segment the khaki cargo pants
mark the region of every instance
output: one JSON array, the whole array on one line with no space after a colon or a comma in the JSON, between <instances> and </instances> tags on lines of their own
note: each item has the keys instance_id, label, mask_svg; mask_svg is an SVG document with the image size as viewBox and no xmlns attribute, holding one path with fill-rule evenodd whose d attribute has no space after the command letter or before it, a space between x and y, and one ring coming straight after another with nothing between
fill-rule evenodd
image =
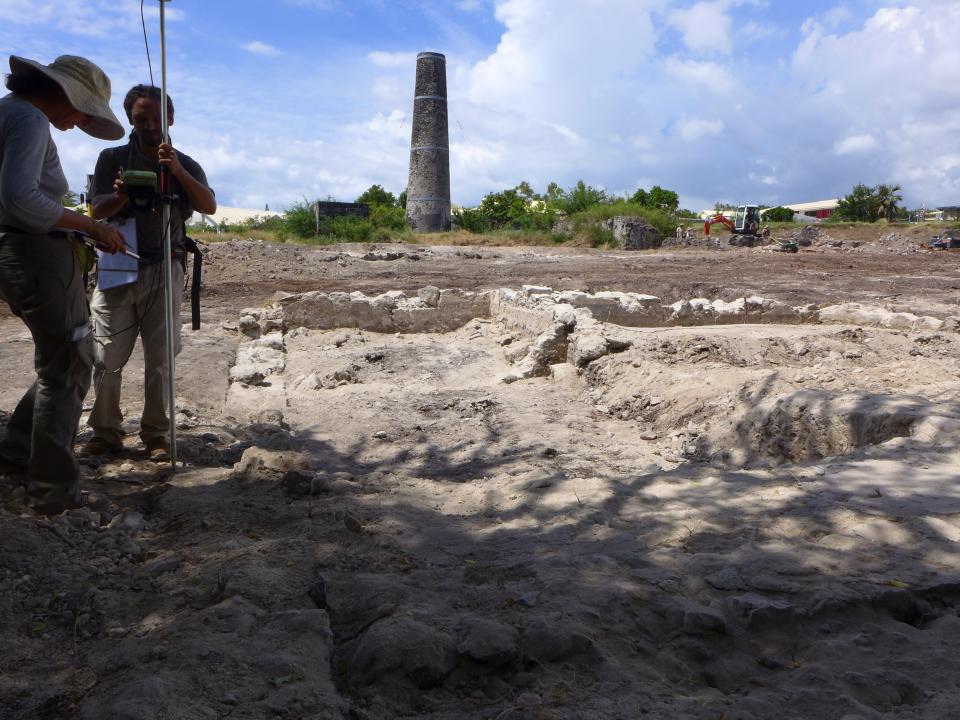
<instances>
[{"instance_id":1,"label":"khaki cargo pants","mask_svg":"<svg viewBox=\"0 0 960 720\"><path fill-rule=\"evenodd\" d=\"M94 435L112 444L119 444L124 436L122 414L120 406L121 396L122 370L134 349L137 337L141 339L144 357L144 398L140 435L142 442L168 438L168 417L166 411L166 349L163 274L162 262L140 267L138 280L131 284L102 291L97 287L90 302L93 320L95 357L94 380L95 403L87 424L94 429ZM179 318L184 275L182 266L175 259L172 269L175 326L174 330L175 354L179 354L181 347L180 337L181 323Z\"/></svg>"}]
</instances>

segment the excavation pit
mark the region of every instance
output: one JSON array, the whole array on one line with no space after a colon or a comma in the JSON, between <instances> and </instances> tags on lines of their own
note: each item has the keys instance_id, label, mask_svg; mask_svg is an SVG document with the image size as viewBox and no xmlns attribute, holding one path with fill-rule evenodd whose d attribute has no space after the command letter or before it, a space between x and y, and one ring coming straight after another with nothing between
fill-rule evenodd
<instances>
[{"instance_id":1,"label":"excavation pit","mask_svg":"<svg viewBox=\"0 0 960 720\"><path fill-rule=\"evenodd\" d=\"M763 284L743 279L744 291L720 290L708 264L693 254L626 259L599 254L571 259L542 250L498 250L467 262L461 251L415 249L427 262L362 257L403 248L327 249L227 243L212 249L210 306L218 313L186 341L180 364L179 431L187 465L171 479L145 460L133 434L120 455L84 464L86 483L114 499L116 521L79 514L42 523L6 513L0 526L0 582L11 618L1 629L10 660L0 714L13 716L142 717L517 718L714 717L949 717L956 704L960 519L955 309L943 288L883 305L841 283L817 283L802 252L766 297ZM601 283L596 273L647 262L658 269L628 287L627 271ZM125 378L125 407L136 432L137 356ZM13 331L6 347L11 375L26 377L29 361L9 349L28 344ZM257 267L266 268L258 298L229 289ZM902 290L908 272L900 267L882 286ZM495 274L495 281L465 282L466 271ZM676 280L696 264L697 287ZM887 260L856 277L883 274ZM765 270L787 260L764 255ZM47 650L76 647L69 657Z\"/></svg>"},{"instance_id":2,"label":"excavation pit","mask_svg":"<svg viewBox=\"0 0 960 720\"><path fill-rule=\"evenodd\" d=\"M882 636L955 625L957 596L940 576L960 538L960 494L953 479L960 427L956 372L957 336L920 318L913 333L878 320L875 327L822 322L813 308L791 311L760 299L727 305L756 308L756 322L720 322L713 301L683 303L714 322L669 326L676 307L614 295L549 303L549 287L459 296L457 307L477 314L453 330L409 333L376 330L408 309L405 295L290 296L260 314L284 329L249 342L283 347L283 365L261 382L231 385L227 411L250 420L272 408L290 429L306 479L291 493L289 456L242 469L248 482L279 483L291 508L314 506L333 527L343 521L365 573L360 581L331 557L322 572L326 589L340 599L332 605L333 655L349 690L398 712L426 692L441 701L462 687L512 685L535 668L542 682L559 682L572 671L594 683L622 683L639 670L668 685L708 668L719 698L741 693L745 676L775 684L780 692L801 692L803 674L775 675L784 658L802 656L822 669L842 666L819 636L829 626L832 642L856 642L852 628L865 621ZM342 303L351 326L310 328L303 307ZM390 577L388 599L356 616L352 608L365 593L384 593L384 577ZM629 693L609 697L596 712L615 713ZM629 312L657 322L656 328L622 324ZM808 696L796 717L826 711ZM924 348L924 373L910 372L917 347ZM594 308L604 308L622 323L596 321ZM444 327L444 317L422 315L424 328ZM873 697L846 706L888 707ZM911 679L904 692L915 698L920 686ZM840 676L834 692L852 693Z\"/></svg>"}]
</instances>

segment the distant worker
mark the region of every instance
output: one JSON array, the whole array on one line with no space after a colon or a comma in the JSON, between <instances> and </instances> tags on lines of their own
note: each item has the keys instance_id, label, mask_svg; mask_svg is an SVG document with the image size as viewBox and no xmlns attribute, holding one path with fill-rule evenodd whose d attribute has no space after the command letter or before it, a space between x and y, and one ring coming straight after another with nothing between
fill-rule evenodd
<instances>
[{"instance_id":1,"label":"distant worker","mask_svg":"<svg viewBox=\"0 0 960 720\"><path fill-rule=\"evenodd\" d=\"M120 405L121 373L133 350L139 333L144 352L144 402L139 433L150 460L161 461L169 459L168 432L169 422L165 406L166 366L166 341L162 262L164 230L158 208L137 209L130 205L123 177L124 170L161 172L161 166L169 171L172 192L178 200L171 207L169 228L174 259L171 281L174 292L174 353L180 353L180 301L182 293L185 222L195 210L213 216L218 206L200 164L174 148L163 136L159 87L138 84L127 93L123 106L133 129L128 144L104 150L98 159L94 177L93 215L99 218L135 218L138 250L141 259L136 282L107 290L95 289L91 303L95 343L94 387L96 398L88 423L95 433L83 450L88 456L120 451L124 435ZM168 124L173 126L174 112L172 99L167 95Z\"/></svg>"},{"instance_id":2,"label":"distant worker","mask_svg":"<svg viewBox=\"0 0 960 720\"><path fill-rule=\"evenodd\" d=\"M682 223L676 227L676 238L678 241L684 238L685 227Z\"/></svg>"}]
</instances>

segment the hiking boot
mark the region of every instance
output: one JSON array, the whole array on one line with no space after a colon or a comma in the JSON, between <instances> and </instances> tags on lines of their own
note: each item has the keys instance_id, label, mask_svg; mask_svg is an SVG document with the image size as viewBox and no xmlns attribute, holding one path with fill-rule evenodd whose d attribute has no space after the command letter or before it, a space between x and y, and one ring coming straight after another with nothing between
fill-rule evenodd
<instances>
[{"instance_id":1,"label":"hiking boot","mask_svg":"<svg viewBox=\"0 0 960 720\"><path fill-rule=\"evenodd\" d=\"M82 457L86 457L97 456L107 454L114 454L120 452L123 448L122 442L113 442L101 437L95 436L81 447L78 454Z\"/></svg>"},{"instance_id":2,"label":"hiking boot","mask_svg":"<svg viewBox=\"0 0 960 720\"><path fill-rule=\"evenodd\" d=\"M66 511L81 507L82 503L79 497L50 499L42 499L31 498L28 491L25 498L26 505L33 514L45 516L53 516L58 515Z\"/></svg>"},{"instance_id":3,"label":"hiking boot","mask_svg":"<svg viewBox=\"0 0 960 720\"><path fill-rule=\"evenodd\" d=\"M169 446L167 440L163 438L155 438L145 442L145 446L148 457L151 461L158 462L162 462L169 461L170 457L169 450Z\"/></svg>"}]
</instances>

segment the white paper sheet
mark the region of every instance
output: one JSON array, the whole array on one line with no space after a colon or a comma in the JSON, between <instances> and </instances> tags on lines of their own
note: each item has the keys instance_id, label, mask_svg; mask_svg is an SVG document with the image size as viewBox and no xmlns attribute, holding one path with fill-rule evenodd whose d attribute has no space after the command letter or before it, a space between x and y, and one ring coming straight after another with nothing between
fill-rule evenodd
<instances>
[{"instance_id":1,"label":"white paper sheet","mask_svg":"<svg viewBox=\"0 0 960 720\"><path fill-rule=\"evenodd\" d=\"M98 261L97 282L100 290L106 290L130 284L136 282L138 277L138 260L122 253L110 254L97 249ZM121 221L110 222L110 225L116 227L124 237L128 249L137 254L136 220L132 218L127 218Z\"/></svg>"}]
</instances>

